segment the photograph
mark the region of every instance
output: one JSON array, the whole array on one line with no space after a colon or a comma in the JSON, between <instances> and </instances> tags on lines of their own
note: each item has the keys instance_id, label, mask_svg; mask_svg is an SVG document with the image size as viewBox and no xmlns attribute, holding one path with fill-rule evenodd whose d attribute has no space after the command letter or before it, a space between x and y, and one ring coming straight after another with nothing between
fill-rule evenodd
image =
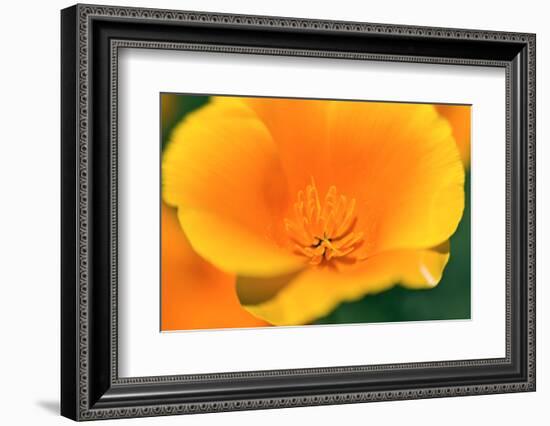
<instances>
[{"instance_id":1,"label":"photograph","mask_svg":"<svg viewBox=\"0 0 550 426\"><path fill-rule=\"evenodd\" d=\"M471 318L470 263L470 199L469 180L471 105L464 105L347 100L230 96L160 93L161 149L161 331L322 325L439 320L467 320Z\"/></svg>"},{"instance_id":2,"label":"photograph","mask_svg":"<svg viewBox=\"0 0 550 426\"><path fill-rule=\"evenodd\" d=\"M408 400L535 392L537 388L536 303L536 90L538 25L509 25L494 14L442 14L442 21L412 20L392 14L380 21L366 9L357 15L320 14L248 13L244 10L223 11L78 4L62 8L60 32L60 120L53 120L61 133L60 184L60 413L76 421L259 410L386 401L402 406ZM26 167L12 155L19 177ZM43 192L36 186L24 194L38 196ZM434 418L440 419L453 409L442 409ZM491 398L472 398L485 407ZM387 412L377 420L388 423Z\"/></svg>"},{"instance_id":3,"label":"photograph","mask_svg":"<svg viewBox=\"0 0 550 426\"><path fill-rule=\"evenodd\" d=\"M445 4L438 0L396 1L108 0L85 2L32 0L3 2L0 172L2 176L1 243L2 393L1 426L61 426L83 421L102 426L339 426L361 424L380 426L527 426L550 425L550 319L550 122L550 27L546 2L467 1Z\"/></svg>"}]
</instances>

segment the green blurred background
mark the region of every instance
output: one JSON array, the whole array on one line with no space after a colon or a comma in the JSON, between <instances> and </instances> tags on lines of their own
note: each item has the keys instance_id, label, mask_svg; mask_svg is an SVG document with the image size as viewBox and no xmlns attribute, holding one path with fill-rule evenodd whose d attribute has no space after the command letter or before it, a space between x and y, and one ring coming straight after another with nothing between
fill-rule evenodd
<instances>
[{"instance_id":1,"label":"green blurred background","mask_svg":"<svg viewBox=\"0 0 550 426\"><path fill-rule=\"evenodd\" d=\"M376 295L369 295L355 302L343 303L330 314L316 321L315 324L329 324L406 321L460 319L469 319L471 314L470 257L470 174L467 169L465 188L466 200L464 214L457 230L451 239L451 255L442 279L437 288L426 290L409 290L399 286ZM208 96L198 96L167 94L161 94L161 119L162 149L164 150L169 140L169 136L175 125L189 113L199 108L208 102Z\"/></svg>"}]
</instances>

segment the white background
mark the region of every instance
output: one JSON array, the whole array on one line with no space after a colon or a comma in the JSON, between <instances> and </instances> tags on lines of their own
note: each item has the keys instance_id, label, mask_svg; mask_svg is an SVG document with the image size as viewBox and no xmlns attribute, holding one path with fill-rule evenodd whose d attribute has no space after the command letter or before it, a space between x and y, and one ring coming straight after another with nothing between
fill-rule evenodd
<instances>
[{"instance_id":1,"label":"white background","mask_svg":"<svg viewBox=\"0 0 550 426\"><path fill-rule=\"evenodd\" d=\"M216 53L123 49L119 55L119 181L121 197L119 216L120 229L119 238L119 374L123 377L297 368L464 359L497 358L505 356L505 145L505 74L502 68L472 67L423 64L379 63L311 58L228 55ZM399 101L472 103L472 140L477 142L472 144L472 320L404 323L337 325L312 327L238 329L221 332L210 330L159 334L159 210L156 202L159 197L158 103L159 92L205 93ZM219 358L217 348L224 348L224 356ZM318 83L331 80L330 86Z\"/></svg>"},{"instance_id":2,"label":"white background","mask_svg":"<svg viewBox=\"0 0 550 426\"><path fill-rule=\"evenodd\" d=\"M2 198L0 228L0 281L3 292L0 298L0 320L2 335L0 358L0 384L1 416L3 424L69 424L68 420L57 417L59 386L59 65L59 10L70 2L53 0L48 2L12 2L2 5L2 62L0 84L1 125L0 130L0 180ZM546 142L550 128L544 119L550 112L547 77L550 73L550 30L543 1L467 1L443 3L439 1L403 1L371 2L341 0L334 2L282 0L272 1L221 0L157 1L106 1L102 3L141 6L353 20L377 22L537 32L537 37L538 174L537 179L538 309L538 389L536 393L306 408L151 419L119 420L120 424L181 424L198 425L233 424L246 425L314 422L329 425L346 422L392 425L405 422L409 425L453 425L476 424L486 419L499 425L547 424L550 395L549 339L550 325L548 280L549 276L550 237L548 221L550 210L550 169L550 151Z\"/></svg>"}]
</instances>

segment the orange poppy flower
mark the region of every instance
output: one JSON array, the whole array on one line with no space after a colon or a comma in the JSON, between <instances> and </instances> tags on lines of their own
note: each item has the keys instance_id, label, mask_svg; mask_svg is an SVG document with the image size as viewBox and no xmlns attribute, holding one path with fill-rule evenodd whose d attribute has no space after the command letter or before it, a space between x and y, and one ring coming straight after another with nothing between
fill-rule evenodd
<instances>
[{"instance_id":1,"label":"orange poppy flower","mask_svg":"<svg viewBox=\"0 0 550 426\"><path fill-rule=\"evenodd\" d=\"M179 222L194 250L204 259L226 273L237 275L237 291L240 301L254 316L275 325L305 324L327 314L342 302L385 290L398 283L410 288L433 288L439 281L449 257L449 238L454 232L462 216L464 205L464 170L450 125L431 105L359 102L218 97L182 121L172 134L171 142L163 157L163 198L169 204L177 208Z\"/></svg>"},{"instance_id":2,"label":"orange poppy flower","mask_svg":"<svg viewBox=\"0 0 550 426\"><path fill-rule=\"evenodd\" d=\"M231 274L224 273L207 262L194 252L178 223L175 210L167 206L163 203L161 213L162 254L161 267L162 282L161 293L161 327L162 331L175 330L238 327L253 327L267 324L263 321L256 318L246 311L240 304L235 291L235 277Z\"/></svg>"}]
</instances>

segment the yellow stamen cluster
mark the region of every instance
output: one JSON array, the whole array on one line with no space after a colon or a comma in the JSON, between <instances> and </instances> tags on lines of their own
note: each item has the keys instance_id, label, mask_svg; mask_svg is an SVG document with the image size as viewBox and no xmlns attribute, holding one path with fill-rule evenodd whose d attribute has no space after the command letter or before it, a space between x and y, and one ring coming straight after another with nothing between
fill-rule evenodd
<instances>
[{"instance_id":1,"label":"yellow stamen cluster","mask_svg":"<svg viewBox=\"0 0 550 426\"><path fill-rule=\"evenodd\" d=\"M285 226L290 238L295 244L295 252L309 259L310 265L318 265L336 258L343 261L352 262L357 260L349 255L363 243L363 233L354 231L357 218L355 213L356 199L349 199L343 195L339 195L335 186L330 186L322 204L315 184L313 180L305 189L298 192L297 199L294 205L294 220L285 219Z\"/></svg>"}]
</instances>

